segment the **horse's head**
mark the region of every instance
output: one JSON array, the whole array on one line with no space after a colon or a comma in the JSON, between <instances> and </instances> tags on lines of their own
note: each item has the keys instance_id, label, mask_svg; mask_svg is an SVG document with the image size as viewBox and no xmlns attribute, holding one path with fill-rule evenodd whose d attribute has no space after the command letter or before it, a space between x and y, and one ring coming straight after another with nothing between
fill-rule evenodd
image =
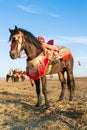
<instances>
[{"instance_id":1,"label":"horse's head","mask_svg":"<svg viewBox=\"0 0 87 130\"><path fill-rule=\"evenodd\" d=\"M16 25L15 28L16 29L11 30L9 27L10 36L9 41L11 42L10 46L10 50L9 54L10 52L10 57L13 59L15 59L19 57L20 57L20 53L23 49L23 45L24 37L22 30L21 32L19 28L18 29Z\"/></svg>"},{"instance_id":2,"label":"horse's head","mask_svg":"<svg viewBox=\"0 0 87 130\"><path fill-rule=\"evenodd\" d=\"M43 51L43 49L39 40L31 33L23 29L19 28L18 29L16 25L15 28L13 30L9 29L10 35L9 41L11 42L10 55L10 56L12 59L16 59L16 58L20 57L20 53L23 49L25 51L26 55L32 59L38 55Z\"/></svg>"}]
</instances>

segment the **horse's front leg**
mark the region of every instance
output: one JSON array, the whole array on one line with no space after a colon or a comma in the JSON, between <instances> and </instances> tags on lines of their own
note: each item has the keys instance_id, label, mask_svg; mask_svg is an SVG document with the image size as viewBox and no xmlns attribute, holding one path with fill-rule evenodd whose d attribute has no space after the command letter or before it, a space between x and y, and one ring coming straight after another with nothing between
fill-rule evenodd
<instances>
[{"instance_id":1,"label":"horse's front leg","mask_svg":"<svg viewBox=\"0 0 87 130\"><path fill-rule=\"evenodd\" d=\"M36 106L40 106L40 105L42 101L40 91L40 79L34 81L36 86L37 99L37 101Z\"/></svg>"},{"instance_id":2,"label":"horse's front leg","mask_svg":"<svg viewBox=\"0 0 87 130\"><path fill-rule=\"evenodd\" d=\"M59 79L61 83L61 87L62 87L60 95L58 101L59 101L63 100L65 91L66 85L66 81L64 77L64 72L59 72L58 75L59 75Z\"/></svg>"},{"instance_id":3,"label":"horse's front leg","mask_svg":"<svg viewBox=\"0 0 87 130\"><path fill-rule=\"evenodd\" d=\"M49 103L47 97L47 85L46 78L46 74L45 76L41 78L42 82L42 91L44 95L45 101L45 105L48 106L49 106Z\"/></svg>"}]
</instances>

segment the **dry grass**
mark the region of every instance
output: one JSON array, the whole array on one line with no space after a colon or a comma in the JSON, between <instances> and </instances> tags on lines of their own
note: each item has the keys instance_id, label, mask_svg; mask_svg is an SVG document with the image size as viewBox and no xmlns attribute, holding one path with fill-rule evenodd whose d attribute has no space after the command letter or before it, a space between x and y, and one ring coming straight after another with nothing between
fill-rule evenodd
<instances>
[{"instance_id":1,"label":"dry grass","mask_svg":"<svg viewBox=\"0 0 87 130\"><path fill-rule=\"evenodd\" d=\"M59 96L61 88L60 86L60 82L57 80L48 80L47 85L48 83L48 95L50 106L47 110L45 107L44 104L44 98L42 94L42 96L43 102L41 106L37 108L34 106L37 100L36 92L35 91L35 87L31 87L31 85L28 79L27 78L24 82L12 83L11 81L7 82L6 83L5 79L0 79L0 130L87 130L87 77L83 77L85 78L76 78L75 80L76 84L76 88L73 102L69 102L68 99L69 93L66 88L65 99L61 102L57 102L57 100Z\"/></svg>"}]
</instances>

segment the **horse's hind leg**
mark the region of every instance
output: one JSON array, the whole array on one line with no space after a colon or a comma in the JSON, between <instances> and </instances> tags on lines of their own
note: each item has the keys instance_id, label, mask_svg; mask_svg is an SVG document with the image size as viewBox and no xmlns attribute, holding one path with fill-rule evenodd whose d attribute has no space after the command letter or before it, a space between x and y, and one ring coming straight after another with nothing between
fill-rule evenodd
<instances>
[{"instance_id":1,"label":"horse's hind leg","mask_svg":"<svg viewBox=\"0 0 87 130\"><path fill-rule=\"evenodd\" d=\"M44 95L45 99L45 105L48 106L49 105L47 97L47 85L46 80L46 76L45 76L41 78L42 82L42 91Z\"/></svg>"},{"instance_id":2,"label":"horse's hind leg","mask_svg":"<svg viewBox=\"0 0 87 130\"><path fill-rule=\"evenodd\" d=\"M74 62L72 57L71 60L70 58L68 63L67 70L67 83L70 93L69 101L72 101L74 93L75 85L75 83L73 75L73 64Z\"/></svg>"},{"instance_id":3,"label":"horse's hind leg","mask_svg":"<svg viewBox=\"0 0 87 130\"><path fill-rule=\"evenodd\" d=\"M36 86L37 99L37 101L36 106L40 106L42 99L41 101L40 89L40 79L34 81Z\"/></svg>"},{"instance_id":4,"label":"horse's hind leg","mask_svg":"<svg viewBox=\"0 0 87 130\"><path fill-rule=\"evenodd\" d=\"M69 72L67 76L67 82L68 88L70 92L69 102L70 101L72 101L74 92L75 86L74 77L73 79L73 74Z\"/></svg>"},{"instance_id":5,"label":"horse's hind leg","mask_svg":"<svg viewBox=\"0 0 87 130\"><path fill-rule=\"evenodd\" d=\"M65 91L66 85L66 81L64 77L64 72L60 72L58 73L59 77L59 81L60 79L62 89L60 94L59 98L58 102L59 101L63 100Z\"/></svg>"}]
</instances>

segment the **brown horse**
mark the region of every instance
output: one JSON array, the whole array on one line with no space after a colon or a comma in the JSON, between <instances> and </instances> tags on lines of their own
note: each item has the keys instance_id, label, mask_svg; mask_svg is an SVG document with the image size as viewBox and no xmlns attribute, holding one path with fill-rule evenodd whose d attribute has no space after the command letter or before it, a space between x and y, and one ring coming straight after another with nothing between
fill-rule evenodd
<instances>
[{"instance_id":1,"label":"brown horse","mask_svg":"<svg viewBox=\"0 0 87 130\"><path fill-rule=\"evenodd\" d=\"M39 106L41 103L40 80L41 78L42 84L42 91L44 95L45 99L45 105L47 105L49 104L47 96L47 87L46 78L46 74L53 74L57 73L59 77L59 79L61 83L61 87L62 87L60 95L58 101L60 101L63 99L65 90L66 84L67 83L70 93L69 100L72 101L74 92L75 84L73 74L73 64L74 62L73 57L71 54L71 53L68 55L66 55L66 58L64 57L66 53L67 49L63 49L61 46L62 50L61 48L60 52L56 52L51 50L47 51L47 54L45 53L43 48L41 45L40 41L31 33L21 28L18 28L16 25L15 28L13 30L9 29L10 33L10 37L9 40L11 43L10 53L10 57L13 59L20 58L20 54L22 50L24 50L27 56L27 74L30 78L34 79L34 80L36 87L37 97L37 101L36 106ZM53 53L58 53L58 56L54 56ZM65 71L67 75L67 80L65 77ZM70 52L69 49L68 51ZM62 53L62 57L61 55Z\"/></svg>"},{"instance_id":2,"label":"brown horse","mask_svg":"<svg viewBox=\"0 0 87 130\"><path fill-rule=\"evenodd\" d=\"M9 80L10 78L12 82L13 80L13 76L12 75L8 73L7 75L6 73L6 82L10 81Z\"/></svg>"}]
</instances>

